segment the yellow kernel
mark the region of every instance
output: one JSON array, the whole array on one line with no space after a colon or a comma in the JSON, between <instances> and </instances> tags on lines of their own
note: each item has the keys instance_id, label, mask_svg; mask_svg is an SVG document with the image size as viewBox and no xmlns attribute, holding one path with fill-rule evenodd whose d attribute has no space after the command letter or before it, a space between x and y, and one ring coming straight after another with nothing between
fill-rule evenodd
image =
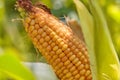
<instances>
[{"instance_id":1,"label":"yellow kernel","mask_svg":"<svg viewBox=\"0 0 120 80\"><path fill-rule=\"evenodd\" d=\"M52 39L55 34L54 32L53 32L52 33L51 31L50 36Z\"/></svg>"},{"instance_id":2,"label":"yellow kernel","mask_svg":"<svg viewBox=\"0 0 120 80\"><path fill-rule=\"evenodd\" d=\"M47 35L45 38L46 41L49 41L50 39L49 35L48 37Z\"/></svg>"},{"instance_id":3,"label":"yellow kernel","mask_svg":"<svg viewBox=\"0 0 120 80\"><path fill-rule=\"evenodd\" d=\"M85 69L82 69L80 72L81 75L84 75L86 71Z\"/></svg>"},{"instance_id":4,"label":"yellow kernel","mask_svg":"<svg viewBox=\"0 0 120 80\"><path fill-rule=\"evenodd\" d=\"M88 61L86 57L84 60L84 63L87 63Z\"/></svg>"},{"instance_id":5,"label":"yellow kernel","mask_svg":"<svg viewBox=\"0 0 120 80\"><path fill-rule=\"evenodd\" d=\"M62 49L63 51L67 49L68 47L68 45L64 44L62 47Z\"/></svg>"},{"instance_id":6,"label":"yellow kernel","mask_svg":"<svg viewBox=\"0 0 120 80\"><path fill-rule=\"evenodd\" d=\"M54 23L52 22L47 24L50 26L54 26Z\"/></svg>"},{"instance_id":7,"label":"yellow kernel","mask_svg":"<svg viewBox=\"0 0 120 80\"><path fill-rule=\"evenodd\" d=\"M51 31L49 28L45 30L48 35L50 35Z\"/></svg>"},{"instance_id":8,"label":"yellow kernel","mask_svg":"<svg viewBox=\"0 0 120 80\"><path fill-rule=\"evenodd\" d=\"M74 63L72 64L77 64L78 61L79 63L79 59L77 58L75 58L72 62Z\"/></svg>"},{"instance_id":9,"label":"yellow kernel","mask_svg":"<svg viewBox=\"0 0 120 80\"><path fill-rule=\"evenodd\" d=\"M82 50L83 52L87 50L84 45L82 48Z\"/></svg>"},{"instance_id":10,"label":"yellow kernel","mask_svg":"<svg viewBox=\"0 0 120 80\"><path fill-rule=\"evenodd\" d=\"M35 38L34 37L33 41L36 46L38 40Z\"/></svg>"},{"instance_id":11,"label":"yellow kernel","mask_svg":"<svg viewBox=\"0 0 120 80\"><path fill-rule=\"evenodd\" d=\"M79 79L80 77L80 75L78 74L74 76L76 77L74 78Z\"/></svg>"},{"instance_id":12,"label":"yellow kernel","mask_svg":"<svg viewBox=\"0 0 120 80\"><path fill-rule=\"evenodd\" d=\"M35 22L38 23L39 23L39 22L38 18L35 18Z\"/></svg>"},{"instance_id":13,"label":"yellow kernel","mask_svg":"<svg viewBox=\"0 0 120 80\"><path fill-rule=\"evenodd\" d=\"M41 36L44 37L46 36L46 33L44 31Z\"/></svg>"},{"instance_id":14,"label":"yellow kernel","mask_svg":"<svg viewBox=\"0 0 120 80\"><path fill-rule=\"evenodd\" d=\"M62 32L58 34L62 37L64 36L64 33L63 34Z\"/></svg>"},{"instance_id":15,"label":"yellow kernel","mask_svg":"<svg viewBox=\"0 0 120 80\"><path fill-rule=\"evenodd\" d=\"M76 70L75 66L72 66L72 68L70 68L71 73L72 72Z\"/></svg>"},{"instance_id":16,"label":"yellow kernel","mask_svg":"<svg viewBox=\"0 0 120 80\"><path fill-rule=\"evenodd\" d=\"M84 65L82 63L79 67L78 65L78 70L82 70L84 67Z\"/></svg>"},{"instance_id":17,"label":"yellow kernel","mask_svg":"<svg viewBox=\"0 0 120 80\"><path fill-rule=\"evenodd\" d=\"M55 45L55 43L51 43L51 46L54 47Z\"/></svg>"},{"instance_id":18,"label":"yellow kernel","mask_svg":"<svg viewBox=\"0 0 120 80\"><path fill-rule=\"evenodd\" d=\"M41 34L44 32L43 29L39 28L41 29L38 29L38 33Z\"/></svg>"},{"instance_id":19,"label":"yellow kernel","mask_svg":"<svg viewBox=\"0 0 120 80\"><path fill-rule=\"evenodd\" d=\"M39 40L40 39L40 35L38 35L35 37Z\"/></svg>"},{"instance_id":20,"label":"yellow kernel","mask_svg":"<svg viewBox=\"0 0 120 80\"><path fill-rule=\"evenodd\" d=\"M85 74L85 76L87 76L91 74L90 70L87 70Z\"/></svg>"},{"instance_id":21,"label":"yellow kernel","mask_svg":"<svg viewBox=\"0 0 120 80\"><path fill-rule=\"evenodd\" d=\"M88 69L89 69L90 65L89 67L89 64L85 64L85 68Z\"/></svg>"},{"instance_id":22,"label":"yellow kernel","mask_svg":"<svg viewBox=\"0 0 120 80\"><path fill-rule=\"evenodd\" d=\"M51 40L50 39L48 43L51 44L54 42Z\"/></svg>"},{"instance_id":23,"label":"yellow kernel","mask_svg":"<svg viewBox=\"0 0 120 80\"><path fill-rule=\"evenodd\" d=\"M54 61L59 64L60 63L60 59L59 58Z\"/></svg>"},{"instance_id":24,"label":"yellow kernel","mask_svg":"<svg viewBox=\"0 0 120 80\"><path fill-rule=\"evenodd\" d=\"M44 42L44 39L42 38L40 38L39 42L42 43Z\"/></svg>"},{"instance_id":25,"label":"yellow kernel","mask_svg":"<svg viewBox=\"0 0 120 80\"><path fill-rule=\"evenodd\" d=\"M78 71L76 69L75 71L71 73L74 75L78 74Z\"/></svg>"},{"instance_id":26,"label":"yellow kernel","mask_svg":"<svg viewBox=\"0 0 120 80\"><path fill-rule=\"evenodd\" d=\"M67 78L71 77L72 75L69 71L66 75Z\"/></svg>"},{"instance_id":27,"label":"yellow kernel","mask_svg":"<svg viewBox=\"0 0 120 80\"><path fill-rule=\"evenodd\" d=\"M53 31L54 30L58 30L57 29L58 26L52 26Z\"/></svg>"},{"instance_id":28,"label":"yellow kernel","mask_svg":"<svg viewBox=\"0 0 120 80\"><path fill-rule=\"evenodd\" d=\"M77 54L79 51L80 50L76 49L73 51Z\"/></svg>"},{"instance_id":29,"label":"yellow kernel","mask_svg":"<svg viewBox=\"0 0 120 80\"><path fill-rule=\"evenodd\" d=\"M59 70L59 67L57 66L54 67L55 70Z\"/></svg>"},{"instance_id":30,"label":"yellow kernel","mask_svg":"<svg viewBox=\"0 0 120 80\"><path fill-rule=\"evenodd\" d=\"M38 30L33 30L32 35L34 37L38 34L37 31Z\"/></svg>"},{"instance_id":31,"label":"yellow kernel","mask_svg":"<svg viewBox=\"0 0 120 80\"><path fill-rule=\"evenodd\" d=\"M58 37L56 34L53 38L53 41L55 41L59 38Z\"/></svg>"},{"instance_id":32,"label":"yellow kernel","mask_svg":"<svg viewBox=\"0 0 120 80\"><path fill-rule=\"evenodd\" d=\"M60 42L59 47L62 47L64 44L64 42Z\"/></svg>"},{"instance_id":33,"label":"yellow kernel","mask_svg":"<svg viewBox=\"0 0 120 80\"><path fill-rule=\"evenodd\" d=\"M68 48L63 52L66 54L68 54L70 51L70 49Z\"/></svg>"},{"instance_id":34,"label":"yellow kernel","mask_svg":"<svg viewBox=\"0 0 120 80\"><path fill-rule=\"evenodd\" d=\"M88 52L86 50L84 53L87 58L89 57L88 54Z\"/></svg>"},{"instance_id":35,"label":"yellow kernel","mask_svg":"<svg viewBox=\"0 0 120 80\"><path fill-rule=\"evenodd\" d=\"M52 57L47 54L49 53L44 52L45 56L46 56L48 57L44 57L49 61L51 58Z\"/></svg>"},{"instance_id":36,"label":"yellow kernel","mask_svg":"<svg viewBox=\"0 0 120 80\"><path fill-rule=\"evenodd\" d=\"M58 54L62 53L62 50L60 49L59 48L56 52L56 54Z\"/></svg>"},{"instance_id":37,"label":"yellow kernel","mask_svg":"<svg viewBox=\"0 0 120 80\"><path fill-rule=\"evenodd\" d=\"M81 65L81 61L79 61L75 64L77 67Z\"/></svg>"},{"instance_id":38,"label":"yellow kernel","mask_svg":"<svg viewBox=\"0 0 120 80\"><path fill-rule=\"evenodd\" d=\"M31 18L31 19L35 17L34 14L35 13L31 13L29 17Z\"/></svg>"},{"instance_id":39,"label":"yellow kernel","mask_svg":"<svg viewBox=\"0 0 120 80\"><path fill-rule=\"evenodd\" d=\"M49 27L45 25L44 27L43 25L43 29L45 32L48 28Z\"/></svg>"},{"instance_id":40,"label":"yellow kernel","mask_svg":"<svg viewBox=\"0 0 120 80\"><path fill-rule=\"evenodd\" d=\"M30 26L29 29L30 32L34 30L34 26Z\"/></svg>"},{"instance_id":41,"label":"yellow kernel","mask_svg":"<svg viewBox=\"0 0 120 80\"><path fill-rule=\"evenodd\" d=\"M70 80L74 80L74 78L72 76L68 79Z\"/></svg>"},{"instance_id":42,"label":"yellow kernel","mask_svg":"<svg viewBox=\"0 0 120 80\"><path fill-rule=\"evenodd\" d=\"M63 71L67 68L65 66L62 66L61 71Z\"/></svg>"},{"instance_id":43,"label":"yellow kernel","mask_svg":"<svg viewBox=\"0 0 120 80\"><path fill-rule=\"evenodd\" d=\"M42 45L44 45L42 46L46 48L48 45L47 41L46 43L45 41Z\"/></svg>"},{"instance_id":44,"label":"yellow kernel","mask_svg":"<svg viewBox=\"0 0 120 80\"><path fill-rule=\"evenodd\" d=\"M52 66L53 64L53 59L50 59L49 61ZM51 56L51 55L50 54L50 56Z\"/></svg>"},{"instance_id":45,"label":"yellow kernel","mask_svg":"<svg viewBox=\"0 0 120 80\"><path fill-rule=\"evenodd\" d=\"M82 54L83 53L79 52L75 55L79 58L81 58Z\"/></svg>"},{"instance_id":46,"label":"yellow kernel","mask_svg":"<svg viewBox=\"0 0 120 80\"><path fill-rule=\"evenodd\" d=\"M59 76L62 71L60 69L55 72L58 74Z\"/></svg>"},{"instance_id":47,"label":"yellow kernel","mask_svg":"<svg viewBox=\"0 0 120 80\"><path fill-rule=\"evenodd\" d=\"M74 39L73 37L73 40L72 40L74 43L77 42L75 37Z\"/></svg>"},{"instance_id":48,"label":"yellow kernel","mask_svg":"<svg viewBox=\"0 0 120 80\"><path fill-rule=\"evenodd\" d=\"M26 17L25 20L26 23L28 23L32 20L28 17Z\"/></svg>"},{"instance_id":49,"label":"yellow kernel","mask_svg":"<svg viewBox=\"0 0 120 80\"><path fill-rule=\"evenodd\" d=\"M52 51L50 52L52 56L56 54L54 53L56 52Z\"/></svg>"},{"instance_id":50,"label":"yellow kernel","mask_svg":"<svg viewBox=\"0 0 120 80\"><path fill-rule=\"evenodd\" d=\"M87 78L87 80L92 80L92 75L90 74Z\"/></svg>"},{"instance_id":51,"label":"yellow kernel","mask_svg":"<svg viewBox=\"0 0 120 80\"><path fill-rule=\"evenodd\" d=\"M39 29L39 25L37 24L35 24L35 29Z\"/></svg>"},{"instance_id":52,"label":"yellow kernel","mask_svg":"<svg viewBox=\"0 0 120 80\"><path fill-rule=\"evenodd\" d=\"M62 53L58 56L61 58L62 58L66 55L63 53Z\"/></svg>"},{"instance_id":53,"label":"yellow kernel","mask_svg":"<svg viewBox=\"0 0 120 80\"><path fill-rule=\"evenodd\" d=\"M72 55L72 56L68 58L72 61L77 57L75 55Z\"/></svg>"},{"instance_id":54,"label":"yellow kernel","mask_svg":"<svg viewBox=\"0 0 120 80\"><path fill-rule=\"evenodd\" d=\"M63 41L59 38L59 39L56 40L56 43L58 44Z\"/></svg>"},{"instance_id":55,"label":"yellow kernel","mask_svg":"<svg viewBox=\"0 0 120 80\"><path fill-rule=\"evenodd\" d=\"M53 48L53 52L54 51L58 50L58 46L54 46Z\"/></svg>"},{"instance_id":56,"label":"yellow kernel","mask_svg":"<svg viewBox=\"0 0 120 80\"><path fill-rule=\"evenodd\" d=\"M82 49L83 45L82 47L82 44L79 44L78 47L80 49Z\"/></svg>"},{"instance_id":57,"label":"yellow kernel","mask_svg":"<svg viewBox=\"0 0 120 80\"><path fill-rule=\"evenodd\" d=\"M47 49L49 52L51 50L51 46L47 46L46 50Z\"/></svg>"},{"instance_id":58,"label":"yellow kernel","mask_svg":"<svg viewBox=\"0 0 120 80\"><path fill-rule=\"evenodd\" d=\"M53 67L54 68L58 65L56 63L52 62L53 64L52 63Z\"/></svg>"},{"instance_id":59,"label":"yellow kernel","mask_svg":"<svg viewBox=\"0 0 120 80\"><path fill-rule=\"evenodd\" d=\"M66 76L64 75L61 80L66 80Z\"/></svg>"},{"instance_id":60,"label":"yellow kernel","mask_svg":"<svg viewBox=\"0 0 120 80\"><path fill-rule=\"evenodd\" d=\"M42 27L45 25L45 21L39 21L39 26Z\"/></svg>"},{"instance_id":61,"label":"yellow kernel","mask_svg":"<svg viewBox=\"0 0 120 80\"><path fill-rule=\"evenodd\" d=\"M73 51L77 48L73 45L71 48L72 51L73 49Z\"/></svg>"},{"instance_id":62,"label":"yellow kernel","mask_svg":"<svg viewBox=\"0 0 120 80\"><path fill-rule=\"evenodd\" d=\"M67 57L69 57L73 55L72 51L71 53L70 51L67 55Z\"/></svg>"},{"instance_id":63,"label":"yellow kernel","mask_svg":"<svg viewBox=\"0 0 120 80\"><path fill-rule=\"evenodd\" d=\"M69 69L74 65L71 63L66 67Z\"/></svg>"},{"instance_id":64,"label":"yellow kernel","mask_svg":"<svg viewBox=\"0 0 120 80\"><path fill-rule=\"evenodd\" d=\"M59 76L59 77L63 77L65 75L61 73ZM62 80L62 79L61 78L61 80Z\"/></svg>"},{"instance_id":65,"label":"yellow kernel","mask_svg":"<svg viewBox=\"0 0 120 80\"><path fill-rule=\"evenodd\" d=\"M33 25L35 24L35 20L32 19L30 23L30 25L34 26Z\"/></svg>"},{"instance_id":66,"label":"yellow kernel","mask_svg":"<svg viewBox=\"0 0 120 80\"><path fill-rule=\"evenodd\" d=\"M58 29L57 28L56 33L59 34L60 30Z\"/></svg>"},{"instance_id":67,"label":"yellow kernel","mask_svg":"<svg viewBox=\"0 0 120 80\"><path fill-rule=\"evenodd\" d=\"M27 33L29 25L28 23L24 23L25 29Z\"/></svg>"},{"instance_id":68,"label":"yellow kernel","mask_svg":"<svg viewBox=\"0 0 120 80\"><path fill-rule=\"evenodd\" d=\"M38 48L41 53L40 49L41 50L42 50L42 46L40 45Z\"/></svg>"},{"instance_id":69,"label":"yellow kernel","mask_svg":"<svg viewBox=\"0 0 120 80\"><path fill-rule=\"evenodd\" d=\"M68 59L65 63L64 61L64 64L65 66L71 63L70 62Z\"/></svg>"},{"instance_id":70,"label":"yellow kernel","mask_svg":"<svg viewBox=\"0 0 120 80\"><path fill-rule=\"evenodd\" d=\"M79 42L77 41L76 40L75 45L79 45Z\"/></svg>"},{"instance_id":71,"label":"yellow kernel","mask_svg":"<svg viewBox=\"0 0 120 80\"><path fill-rule=\"evenodd\" d=\"M63 63L64 62L68 59L65 55L63 58L62 58Z\"/></svg>"},{"instance_id":72,"label":"yellow kernel","mask_svg":"<svg viewBox=\"0 0 120 80\"><path fill-rule=\"evenodd\" d=\"M63 72L65 74L69 72L66 68Z\"/></svg>"},{"instance_id":73,"label":"yellow kernel","mask_svg":"<svg viewBox=\"0 0 120 80\"><path fill-rule=\"evenodd\" d=\"M57 55L53 55L53 59L55 60L59 57Z\"/></svg>"},{"instance_id":74,"label":"yellow kernel","mask_svg":"<svg viewBox=\"0 0 120 80\"><path fill-rule=\"evenodd\" d=\"M68 43L71 48L73 46L72 42L70 42Z\"/></svg>"},{"instance_id":75,"label":"yellow kernel","mask_svg":"<svg viewBox=\"0 0 120 80\"><path fill-rule=\"evenodd\" d=\"M61 61L58 65L60 69L63 65L63 64Z\"/></svg>"},{"instance_id":76,"label":"yellow kernel","mask_svg":"<svg viewBox=\"0 0 120 80\"><path fill-rule=\"evenodd\" d=\"M85 58L85 56L83 54L81 57L81 60L84 60Z\"/></svg>"},{"instance_id":77,"label":"yellow kernel","mask_svg":"<svg viewBox=\"0 0 120 80\"><path fill-rule=\"evenodd\" d=\"M81 76L79 80L85 80L85 77L83 76Z\"/></svg>"}]
</instances>

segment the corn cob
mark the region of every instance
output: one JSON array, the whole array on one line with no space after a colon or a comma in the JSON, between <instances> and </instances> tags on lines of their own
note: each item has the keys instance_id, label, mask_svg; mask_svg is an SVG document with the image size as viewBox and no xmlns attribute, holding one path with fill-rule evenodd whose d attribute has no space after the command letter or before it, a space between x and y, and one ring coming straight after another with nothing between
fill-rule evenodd
<instances>
[{"instance_id":1,"label":"corn cob","mask_svg":"<svg viewBox=\"0 0 120 80\"><path fill-rule=\"evenodd\" d=\"M40 4L41 7L39 8L35 6L32 6L31 2L28 0L18 0L17 5L22 8L24 8L27 12L27 14L23 22L24 24L25 29L32 41L35 47L39 49L39 50L46 59L51 66L52 64L53 69L60 80L92 80L92 76L91 74L89 58L87 48L86 50L86 46L83 41L78 38L69 27L52 15L50 13L44 5Z\"/></svg>"}]
</instances>

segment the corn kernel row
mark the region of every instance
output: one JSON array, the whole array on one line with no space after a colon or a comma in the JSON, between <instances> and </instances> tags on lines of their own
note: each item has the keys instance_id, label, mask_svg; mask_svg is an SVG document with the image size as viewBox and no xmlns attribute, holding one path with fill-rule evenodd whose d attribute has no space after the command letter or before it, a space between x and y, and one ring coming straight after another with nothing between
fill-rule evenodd
<instances>
[{"instance_id":1,"label":"corn kernel row","mask_svg":"<svg viewBox=\"0 0 120 80\"><path fill-rule=\"evenodd\" d=\"M36 48L40 49L39 50L42 54L47 60L50 65L52 65L53 68L58 77L62 80L92 80L92 77L90 67L89 58L87 50L85 45L83 41L78 38L69 27L65 25L60 21L50 14L49 14L42 9L35 7L33 7L35 11L36 12L29 12L29 15L25 18L24 23L25 29L28 33L28 34L32 40L32 41Z\"/></svg>"}]
</instances>

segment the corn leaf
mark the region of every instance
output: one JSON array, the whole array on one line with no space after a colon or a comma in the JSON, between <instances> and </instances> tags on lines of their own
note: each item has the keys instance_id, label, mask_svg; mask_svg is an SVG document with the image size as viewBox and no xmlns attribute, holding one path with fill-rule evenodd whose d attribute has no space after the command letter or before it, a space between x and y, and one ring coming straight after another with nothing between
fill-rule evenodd
<instances>
[{"instance_id":1,"label":"corn leaf","mask_svg":"<svg viewBox=\"0 0 120 80\"><path fill-rule=\"evenodd\" d=\"M84 35L84 36L88 36L88 34L84 31L86 31L84 27L86 27L86 30L87 28L89 33L90 33L89 37L85 37L86 43L88 43L88 47L88 51L92 49L89 49L91 47L95 47L90 51L89 51L90 55L90 59L92 58L91 55L94 54L94 57L96 57L92 60L95 60L97 65L95 65L91 66L92 70L92 72L96 72L96 77L94 74L93 76L93 80L120 80L120 67L118 57L114 48L109 32L107 24L101 9L96 0L88 0L90 8L91 14L94 16L92 17L94 22L93 21L94 25L92 27L90 24L89 26L88 18L90 17L83 17L84 16L91 16L87 14L90 13L85 11L87 10L84 5L78 0L74 0L76 7L77 8L80 19L82 21L81 24L83 28L82 27ZM89 29L93 29L93 35ZM95 44L91 43L90 43L93 39L94 43ZM94 71L94 67L92 66L97 66L95 67L96 71ZM80 7L83 6L84 6L84 7ZM85 8L86 10L84 10ZM86 18L85 20L84 18L85 18ZM88 19L88 20L86 20L86 19ZM86 25L87 23L88 25ZM90 53L92 52L94 53Z\"/></svg>"},{"instance_id":2,"label":"corn leaf","mask_svg":"<svg viewBox=\"0 0 120 80\"><path fill-rule=\"evenodd\" d=\"M10 78L11 80L11 78L17 80L35 80L31 72L21 64L21 62L13 55L9 53L5 53L1 55L0 56L0 71L8 75Z\"/></svg>"}]
</instances>

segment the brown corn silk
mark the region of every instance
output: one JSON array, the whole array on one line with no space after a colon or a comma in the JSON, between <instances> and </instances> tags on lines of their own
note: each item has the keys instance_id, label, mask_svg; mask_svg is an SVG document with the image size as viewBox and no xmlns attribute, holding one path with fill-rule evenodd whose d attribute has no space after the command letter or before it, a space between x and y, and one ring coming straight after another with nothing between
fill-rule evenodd
<instances>
[{"instance_id":1,"label":"brown corn silk","mask_svg":"<svg viewBox=\"0 0 120 80\"><path fill-rule=\"evenodd\" d=\"M35 6L31 6L30 2L27 8L23 6L24 4L22 3L22 8L25 8L27 11L27 15L23 22L24 24L25 29L32 41L35 47L39 49L39 50L46 59L48 62L53 68L53 69L60 80L92 80L92 77L90 68L90 64L89 59L88 52L85 45L83 41L76 36L71 29L62 22L48 12L42 8L39 8ZM19 1L19 5L21 8L21 4ZM28 0L24 0L26 1Z\"/></svg>"}]
</instances>

